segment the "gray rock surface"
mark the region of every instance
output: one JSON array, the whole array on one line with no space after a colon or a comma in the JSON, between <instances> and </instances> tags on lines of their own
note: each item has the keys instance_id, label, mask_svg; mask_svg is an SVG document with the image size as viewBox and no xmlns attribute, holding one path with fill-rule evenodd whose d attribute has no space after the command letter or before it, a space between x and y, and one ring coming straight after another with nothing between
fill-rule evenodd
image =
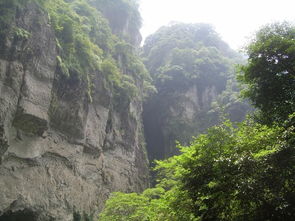
<instances>
[{"instance_id":1,"label":"gray rock surface","mask_svg":"<svg viewBox=\"0 0 295 221\"><path fill-rule=\"evenodd\" d=\"M216 115L210 115L209 111L211 108L212 102L217 99L218 93L215 87L209 85L202 90L200 90L196 84L194 84L184 89L176 89L172 92L167 93L161 91L155 96L150 99L145 105L144 113L145 137L147 141L150 160L157 159L163 159L179 153L178 149L176 147L176 141L179 141L183 145L188 145L192 139L192 137L197 135L212 125L211 120L214 124L218 120Z\"/></svg>"},{"instance_id":2,"label":"gray rock surface","mask_svg":"<svg viewBox=\"0 0 295 221\"><path fill-rule=\"evenodd\" d=\"M5 40L3 52L0 56L0 204L0 217L25 217L30 216L32 220L73 220L73 214L86 214L96 216L96 213L102 209L104 202L112 191L141 191L148 186L148 164L145 150L141 119L142 105L141 100L133 100L126 109L115 108L112 92L104 86L105 79L98 76L95 80L95 89L92 103L90 103L84 85L78 80L66 78L58 73L56 58L58 54L54 33L50 25L46 14L34 4L30 4L19 12L18 18L14 21L16 26L29 32L31 36L27 39L18 39L11 35Z\"/></svg>"}]
</instances>

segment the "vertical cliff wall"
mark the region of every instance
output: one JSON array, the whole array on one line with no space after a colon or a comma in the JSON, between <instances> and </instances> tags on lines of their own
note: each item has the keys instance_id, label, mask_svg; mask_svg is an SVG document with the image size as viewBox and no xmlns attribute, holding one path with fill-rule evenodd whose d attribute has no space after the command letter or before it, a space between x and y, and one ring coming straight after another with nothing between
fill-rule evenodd
<instances>
[{"instance_id":1,"label":"vertical cliff wall","mask_svg":"<svg viewBox=\"0 0 295 221\"><path fill-rule=\"evenodd\" d=\"M221 122L224 114L231 119L237 121L241 121L249 109L248 105L238 100L235 76L234 65L242 60L239 55L232 51L226 43L222 41L218 35L210 25L204 24L176 24L171 26L163 27L154 34L147 38L143 50L143 55L146 66L150 72L156 86L158 93L148 99L144 106L144 121L146 138L149 155L151 160L156 159L162 159L178 153L175 141L177 140L183 145L189 144L192 139L192 137L204 132L208 128Z\"/></svg>"},{"instance_id":2,"label":"vertical cliff wall","mask_svg":"<svg viewBox=\"0 0 295 221\"><path fill-rule=\"evenodd\" d=\"M99 9L108 20L111 28L114 33L122 38L126 41L134 45L139 46L141 42L142 38L139 30L141 27L141 16L138 9L138 1L129 0L125 1L121 0L88 0L90 4Z\"/></svg>"},{"instance_id":3,"label":"vertical cliff wall","mask_svg":"<svg viewBox=\"0 0 295 221\"><path fill-rule=\"evenodd\" d=\"M141 116L142 110L143 84L148 77L146 72L136 55L133 46L112 35L107 23L100 13L84 1L71 1L67 3L61 0L43 1L8 1L1 1L1 13L0 89L0 220L20 220L20 217L29 220L71 220L95 216L111 192L116 191L141 191L148 186L148 163L145 150ZM84 32L79 33L80 22Z\"/></svg>"}]
</instances>

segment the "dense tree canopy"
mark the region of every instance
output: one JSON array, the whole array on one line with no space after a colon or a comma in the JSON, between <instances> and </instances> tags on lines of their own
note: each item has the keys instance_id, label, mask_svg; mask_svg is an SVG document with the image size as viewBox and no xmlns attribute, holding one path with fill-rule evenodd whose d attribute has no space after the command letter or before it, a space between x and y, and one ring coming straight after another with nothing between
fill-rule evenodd
<instances>
[{"instance_id":1,"label":"dense tree canopy","mask_svg":"<svg viewBox=\"0 0 295 221\"><path fill-rule=\"evenodd\" d=\"M288 129L283 133L283 129L276 127L271 128L253 123L245 122L236 129L227 125L210 129L207 135L199 137L192 145L186 153L180 158L181 170L180 177L182 188L188 192L194 203L193 213L202 220L286 220L291 218L294 214L294 181L295 174L294 165L295 161L287 155L289 154L294 156L294 147L290 148L282 134L286 133ZM294 137L294 129L292 133Z\"/></svg>"},{"instance_id":2,"label":"dense tree canopy","mask_svg":"<svg viewBox=\"0 0 295 221\"><path fill-rule=\"evenodd\" d=\"M248 64L242 67L242 71L241 80L248 85L244 95L250 99L257 108L261 110L261 114L260 117L263 122L270 123L276 121L282 122L288 118L288 115L295 111L295 58L295 27L287 23L276 23L265 27L260 30L251 44L248 46L246 51L249 57Z\"/></svg>"},{"instance_id":3,"label":"dense tree canopy","mask_svg":"<svg viewBox=\"0 0 295 221\"><path fill-rule=\"evenodd\" d=\"M295 155L294 142L295 132L293 124L295 115L285 123L285 127L274 126L270 127L248 120L235 128L229 121L222 125L211 128L206 135L201 135L193 141L189 147L180 147L182 154L159 162L156 168L159 173L159 182L156 188L146 190L142 195L130 194L115 194L108 202L102 216L106 220L112 216L119 218L113 220L146 220L152 221L179 220L257 220L290 220L294 215L295 196L294 192L295 184ZM142 214L140 219L138 219L138 214ZM146 192L153 193L147 196Z\"/></svg>"}]
</instances>

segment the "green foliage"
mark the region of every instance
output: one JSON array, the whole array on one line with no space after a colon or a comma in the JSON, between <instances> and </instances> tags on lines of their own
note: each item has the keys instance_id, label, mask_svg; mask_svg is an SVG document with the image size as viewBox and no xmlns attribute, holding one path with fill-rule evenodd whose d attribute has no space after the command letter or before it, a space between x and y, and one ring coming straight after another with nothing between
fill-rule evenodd
<instances>
[{"instance_id":1,"label":"green foliage","mask_svg":"<svg viewBox=\"0 0 295 221\"><path fill-rule=\"evenodd\" d=\"M197 62L196 59L206 59L208 55L213 58L213 62L218 61L215 67L220 66L221 69L227 66L226 62L223 63L220 61L227 57L230 58L234 57L234 53L229 48L219 37L212 27L206 24L176 24L171 26L161 28L157 32L146 39L143 52L143 56L146 60L146 64L152 75L158 75L157 71L159 68L168 64L183 66L189 72L195 70L194 64L198 66L195 62Z\"/></svg>"},{"instance_id":2,"label":"green foliage","mask_svg":"<svg viewBox=\"0 0 295 221\"><path fill-rule=\"evenodd\" d=\"M85 30L96 26L95 21L100 21L97 23L105 22L101 15L94 9L89 6L87 7L86 2L76 1L68 3L62 0L53 0L44 2L44 7L48 10L52 24L55 30L60 46L63 69L64 70L68 69L70 74L75 73L86 79L87 74L96 70L99 70L102 58L103 52L99 45L91 39L90 34ZM84 15L79 13L83 12L83 9L88 12L87 17ZM112 38L112 37L109 30L109 37ZM61 63L59 59L59 63Z\"/></svg>"},{"instance_id":3,"label":"green foliage","mask_svg":"<svg viewBox=\"0 0 295 221\"><path fill-rule=\"evenodd\" d=\"M123 40L119 29L118 36L113 35L109 24L113 25L112 14L120 16L114 20L129 22L129 26L134 32L138 32L141 24L137 3L131 0L113 1L109 1L73 0L69 1L63 0L2 0L0 3L0 34L2 39L1 44L5 42L5 37L12 31L16 40L24 40L30 38L30 32L14 25L15 16L18 10L22 10L28 2L34 2L44 10L49 16L50 22L55 32L58 51L57 61L59 72L69 78L76 77L87 86L86 91L91 101L94 87L93 81L97 74L103 74L107 80L109 89L114 90L114 94L118 97L123 90L123 96L129 101L138 94L140 99L150 92L148 91L153 89L150 76L139 57L134 47ZM121 9L125 9L121 12L129 15L125 18L120 18ZM135 18L134 24L128 20ZM141 88L142 93L138 93L138 88Z\"/></svg>"},{"instance_id":4,"label":"green foliage","mask_svg":"<svg viewBox=\"0 0 295 221\"><path fill-rule=\"evenodd\" d=\"M138 53L134 53L134 47L128 43L121 41L116 41L114 53L115 57L119 62L119 64L123 70L124 75L121 77L122 81L120 85L118 85L120 89L126 92L122 92L127 94L131 97L137 94L142 91L142 97L145 98L156 91L155 87L152 84L152 80L147 70L139 57ZM135 85L137 81L140 85ZM138 90L139 87L141 90Z\"/></svg>"},{"instance_id":5,"label":"green foliage","mask_svg":"<svg viewBox=\"0 0 295 221\"><path fill-rule=\"evenodd\" d=\"M121 73L121 72L116 65L115 60L111 58L107 58L102 62L101 69L102 73L106 75L107 80L113 85L116 91L115 90L115 95L119 101L124 103L127 104L129 103L131 98L136 97L134 96L139 95L139 90L134 79L137 79L131 75ZM129 72L129 74L136 74L133 72ZM144 79L142 83L146 82ZM127 64L129 63L124 63ZM137 75L132 75L135 76Z\"/></svg>"},{"instance_id":6,"label":"green foliage","mask_svg":"<svg viewBox=\"0 0 295 221\"><path fill-rule=\"evenodd\" d=\"M122 78L121 85L122 83L121 87L124 88L129 96L132 97L137 96L135 95L139 92L132 77L128 75L123 75Z\"/></svg>"},{"instance_id":7,"label":"green foliage","mask_svg":"<svg viewBox=\"0 0 295 221\"><path fill-rule=\"evenodd\" d=\"M169 220L173 221L180 220L177 218L182 216L183 220L189 220L190 214L176 213L182 211L173 211L169 205L169 201L175 197L170 191L166 191L160 186L156 188L152 188L145 190L142 194L132 193L128 194L122 193L113 193L110 198L106 203L105 208L99 217L99 221L107 221L111 220L116 221L160 221ZM181 205L186 206L184 205L189 202L187 200L183 201L179 197L178 201ZM175 189L172 191L176 191Z\"/></svg>"},{"instance_id":8,"label":"green foliage","mask_svg":"<svg viewBox=\"0 0 295 221\"><path fill-rule=\"evenodd\" d=\"M244 96L250 99L253 103L260 111L260 115L259 117L262 122L270 124L275 121L283 123L287 118L287 116L295 111L295 93L294 89L295 85L295 68L294 64L295 60L295 28L293 25L286 23L277 23L263 27L257 34L255 38L252 42L246 49L249 57L248 64L241 67L241 74L240 79L243 83L247 84L247 88L244 92Z\"/></svg>"},{"instance_id":9,"label":"green foliage","mask_svg":"<svg viewBox=\"0 0 295 221\"><path fill-rule=\"evenodd\" d=\"M142 221L147 220L146 215L145 207L147 207L149 201L147 197L133 193L127 195L123 193L113 193L111 197L107 202L106 204L106 208L103 213L101 213L99 221L107 221L111 220L116 221L122 221L126 220L133 221Z\"/></svg>"},{"instance_id":10,"label":"green foliage","mask_svg":"<svg viewBox=\"0 0 295 221\"><path fill-rule=\"evenodd\" d=\"M158 183L155 188L146 190L141 194L120 194L112 197L103 213L105 220L116 214L117 220L137 220L140 215L142 220L159 221L169 220L184 221L230 220L234 221L241 220L293 220L295 213L295 125L295 116L292 104L292 94L289 83L293 84L289 60L292 56L293 31L290 32L290 26L275 25L259 33L261 43L257 41L251 45L254 55L249 57L250 61L248 65L243 66L244 80L251 76L257 76L249 81L250 87L247 92L252 96L250 89L265 89L265 86L274 86L267 81L273 78L284 79L283 84L281 100L274 102L273 96L265 97L261 100L255 100L256 104L264 112L263 106L269 102L287 109L274 108L274 112L270 114L272 125L261 124L249 119L241 123L234 125L229 121L225 121L222 125L209 128L206 134L199 135L189 146L179 146L181 154L162 161L157 161ZM190 50L183 51L177 50L176 54L180 55L173 67L163 67L169 72L181 71L185 76L184 62L188 68L193 56L185 56L191 54ZM291 53L285 56L275 53L269 59L263 58L269 53L282 47ZM268 45L263 54L259 51L255 54L256 47L263 47ZM113 210L108 216L105 211L111 211L112 208L120 208L128 213ZM235 86L236 82L229 82L227 93ZM287 78L283 78L277 70L288 70L282 74ZM222 99L237 99L225 94ZM289 64L284 69L279 64ZM262 77L254 74L263 73ZM182 60L183 55L186 59Z\"/></svg>"},{"instance_id":11,"label":"green foliage","mask_svg":"<svg viewBox=\"0 0 295 221\"><path fill-rule=\"evenodd\" d=\"M15 27L14 26L13 32L15 37L19 39L27 39L32 35L26 30L21 28Z\"/></svg>"},{"instance_id":12,"label":"green foliage","mask_svg":"<svg viewBox=\"0 0 295 221\"><path fill-rule=\"evenodd\" d=\"M121 77L120 72L115 62L112 58L108 58L103 61L101 65L101 70L103 74L105 74L109 82L113 82L115 85L119 86L119 85L121 81Z\"/></svg>"},{"instance_id":13,"label":"green foliage","mask_svg":"<svg viewBox=\"0 0 295 221\"><path fill-rule=\"evenodd\" d=\"M60 56L57 56L58 67L60 68L61 73L62 73L67 77L69 77L70 76L69 71L67 67L62 60Z\"/></svg>"},{"instance_id":14,"label":"green foliage","mask_svg":"<svg viewBox=\"0 0 295 221\"><path fill-rule=\"evenodd\" d=\"M178 146L183 154L161 161L157 161L158 181L156 188L148 189L141 194L114 194L107 203L106 208L102 214L103 220L141 220L158 221L175 220L179 221L202 220L291 220L295 213L294 207L295 199L294 191L295 185L295 151L294 146L295 142L294 113L283 127L262 125L249 120L234 126L227 120L223 125L210 128L207 134L200 135L188 147Z\"/></svg>"},{"instance_id":15,"label":"green foliage","mask_svg":"<svg viewBox=\"0 0 295 221\"><path fill-rule=\"evenodd\" d=\"M101 6L99 1L94 2L81 0L68 1L60 0L52 0L44 2L44 6L49 13L52 24L55 30L60 51L60 55L57 59L61 72L67 76L72 74L76 75L88 84L88 94L91 101L92 99L93 84L91 82L97 72L102 73L106 78L110 88L115 90L115 95L124 97L128 101L137 94L138 86L135 82L143 82L140 84L150 84L151 80L147 71L136 53L134 48L119 38L113 35L107 21L100 12L107 6L110 12L114 13L116 6L112 4ZM100 8L95 8L99 4ZM132 10L137 10L137 8L132 8Z\"/></svg>"},{"instance_id":16,"label":"green foliage","mask_svg":"<svg viewBox=\"0 0 295 221\"><path fill-rule=\"evenodd\" d=\"M202 135L194 141L189 149L183 151L186 153L178 159L181 163L181 166L175 175L181 180L182 189L187 190L194 203L194 214L204 220L236 220L245 217L251 218L261 201L257 201L257 196L263 197L259 199L263 201L264 194L267 194L267 189L258 189L257 183L259 183L264 167L259 167L267 155L277 151L278 145L276 141L280 130L275 128L271 129L255 124L246 122L237 129L227 122L223 125L218 127L214 127L209 130L207 135Z\"/></svg>"}]
</instances>

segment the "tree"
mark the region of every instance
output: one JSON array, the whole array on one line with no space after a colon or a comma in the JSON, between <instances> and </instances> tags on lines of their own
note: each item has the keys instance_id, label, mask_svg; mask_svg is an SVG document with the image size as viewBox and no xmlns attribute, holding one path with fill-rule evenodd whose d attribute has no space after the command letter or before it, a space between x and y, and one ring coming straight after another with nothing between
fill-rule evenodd
<instances>
[{"instance_id":1,"label":"tree","mask_svg":"<svg viewBox=\"0 0 295 221\"><path fill-rule=\"evenodd\" d=\"M292 220L295 213L295 157L295 130L294 125L295 115L292 115L284 125L284 127L264 125L248 120L236 126L227 121L222 125L210 128L207 134L202 134L193 141L190 146L185 147L179 146L182 154L157 162L156 168L159 178L156 188L146 190L141 194L116 194L107 201L106 208L102 213L103 220L139 220L160 221L170 220L175 221L199 221L220 220L228 221L247 220L251 221L258 220Z\"/></svg>"},{"instance_id":2,"label":"tree","mask_svg":"<svg viewBox=\"0 0 295 221\"><path fill-rule=\"evenodd\" d=\"M248 86L244 92L244 96L250 99L253 103L260 111L260 115L259 117L262 122L270 124L275 121L282 122L288 118L288 115L295 111L295 46L295 26L285 23L277 23L263 27L257 34L252 43L245 49L249 57L248 64L241 67L242 75L241 73L240 80Z\"/></svg>"},{"instance_id":3,"label":"tree","mask_svg":"<svg viewBox=\"0 0 295 221\"><path fill-rule=\"evenodd\" d=\"M126 194L118 192L117 193L113 193L109 200L106 202L106 206L104 210L100 215L100 221L109 221L107 220L122 221L126 220L133 221L143 221L148 220L147 217L145 210L149 202L148 198L142 195L139 195L135 193Z\"/></svg>"},{"instance_id":4,"label":"tree","mask_svg":"<svg viewBox=\"0 0 295 221\"><path fill-rule=\"evenodd\" d=\"M285 129L274 126L270 127L265 126L249 121L251 122L245 122L236 129L229 124L211 128L206 135L201 136L193 142L189 150L190 154L186 154L181 162L182 172L179 178L181 181L183 189L188 191L194 203L194 214L204 220L287 220L294 216L294 179L295 175L294 160L294 147L286 137L294 137L294 127L290 126ZM288 136L284 135L287 132Z\"/></svg>"},{"instance_id":5,"label":"tree","mask_svg":"<svg viewBox=\"0 0 295 221\"><path fill-rule=\"evenodd\" d=\"M188 197L181 197L175 188L176 186L171 190L165 191L162 187L164 182L156 188L150 188L145 190L142 194L132 193L127 194L118 192L111 195L111 196L106 202L105 208L99 216L99 221L110 221L108 220L117 221L163 221L192 220L189 213L184 209L177 210L173 210L170 203L175 203L177 199L178 205L186 205ZM176 199L176 196L180 198Z\"/></svg>"}]
</instances>

